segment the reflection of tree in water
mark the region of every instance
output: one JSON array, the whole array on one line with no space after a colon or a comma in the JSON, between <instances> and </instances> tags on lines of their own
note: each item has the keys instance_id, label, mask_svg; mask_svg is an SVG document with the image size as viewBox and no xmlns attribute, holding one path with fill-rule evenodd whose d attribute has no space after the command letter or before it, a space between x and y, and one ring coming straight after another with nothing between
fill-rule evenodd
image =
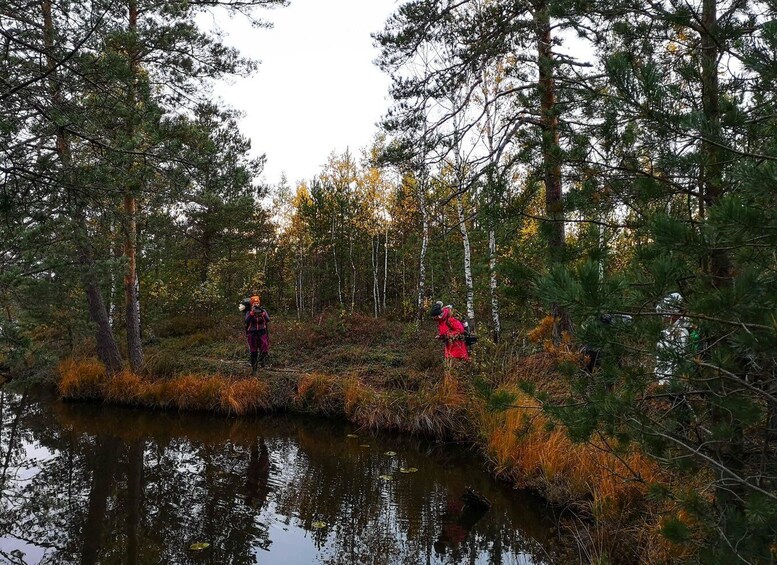
<instances>
[{"instance_id":1,"label":"reflection of tree in water","mask_svg":"<svg viewBox=\"0 0 777 565\"><path fill-rule=\"evenodd\" d=\"M250 456L246 474L246 495L245 500L247 505L256 509L261 509L266 500L268 492L268 488L267 484L270 470L270 464L269 451L262 436L258 440L252 443L249 450Z\"/></svg>"},{"instance_id":2,"label":"reflection of tree in water","mask_svg":"<svg viewBox=\"0 0 777 565\"><path fill-rule=\"evenodd\" d=\"M3 499L12 499L16 504L3 506L2 524L4 533L49 549L47 560L54 563L129 563L174 562L253 563L252 549L269 545L267 530L256 518L266 496L269 453L263 443L252 448L225 443L220 445L194 444L186 440L167 439L160 442L137 438L128 441L105 433L95 436L77 433L38 438L35 429L58 429L57 424L43 413L26 412L17 402L15 414L22 414L23 428L29 432L23 440L32 443L37 439L53 454L29 481L9 481ZM199 540L212 544L202 557L186 551L190 544ZM252 507L238 502L234 495L252 489ZM101 430L128 429L129 423L104 422ZM17 465L22 466L23 449L15 447ZM4 454L7 449L7 435L0 434ZM10 418L3 413L3 425ZM47 422L33 421L37 416Z\"/></svg>"},{"instance_id":3,"label":"reflection of tree in water","mask_svg":"<svg viewBox=\"0 0 777 565\"><path fill-rule=\"evenodd\" d=\"M361 440L347 441L342 433L333 437L319 426L313 428L301 427L296 430L299 445L294 465L281 479L289 486L277 495L278 510L287 515L297 513L307 530L315 520L327 523L328 529L316 532L315 538L327 562L413 563L435 559L435 546L446 526L454 524L467 530L455 546L454 561L502 563L507 555L526 554L540 561L545 552L539 544L516 529L515 522L504 510L511 505L505 501L487 514L463 508L455 518L445 512L451 498L460 496L473 479L477 488L491 489L490 481L479 485L476 479L461 472L459 460L450 465L421 457L411 441L396 439L409 447L397 457L385 456L384 451L390 447L360 447ZM409 474L398 473L400 467L419 466L420 472ZM539 515L529 517L542 523ZM393 480L382 480L388 474Z\"/></svg>"},{"instance_id":4,"label":"reflection of tree in water","mask_svg":"<svg viewBox=\"0 0 777 565\"><path fill-rule=\"evenodd\" d=\"M0 455L8 459L9 477L14 466L22 469L28 460L24 445L40 445L52 455L30 472L31 480L7 480L0 520L4 535L10 534L48 549L47 558L50 563L253 563L256 550L270 548L269 521L303 527L317 544L322 562L410 563L442 560L435 550L444 539L446 524L459 524L468 534L447 547L446 561L454 554L464 560L500 563L507 554L543 554L540 544L518 531L506 500L480 520L467 525L466 519L446 511L451 496L461 494L474 477L461 472L459 462L422 455L418 443L399 439L389 447L359 448L359 441L347 441L342 427L322 423L304 424L295 419L225 420L162 414L33 402L24 407L19 396L5 402L0 423ZM211 546L198 554L187 549L194 542L207 542ZM398 472L401 466L419 466L420 472L408 476ZM478 490L494 487L483 479L474 479ZM529 515L527 523L542 524L540 517ZM385 456L386 449L397 449L399 457ZM326 529L312 528L315 521L326 522Z\"/></svg>"}]
</instances>

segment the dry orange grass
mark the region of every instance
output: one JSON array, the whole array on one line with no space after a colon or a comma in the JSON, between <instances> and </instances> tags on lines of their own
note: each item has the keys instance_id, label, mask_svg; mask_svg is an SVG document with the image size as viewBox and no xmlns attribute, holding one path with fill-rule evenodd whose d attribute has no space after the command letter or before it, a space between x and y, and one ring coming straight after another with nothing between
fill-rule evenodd
<instances>
[{"instance_id":1,"label":"dry orange grass","mask_svg":"<svg viewBox=\"0 0 777 565\"><path fill-rule=\"evenodd\" d=\"M134 405L142 403L145 398L149 383L141 377L129 371L124 371L114 376L105 383L103 387L103 396L106 401L113 403Z\"/></svg>"},{"instance_id":2,"label":"dry orange grass","mask_svg":"<svg viewBox=\"0 0 777 565\"><path fill-rule=\"evenodd\" d=\"M499 414L483 412L480 416L480 425L485 433L486 451L499 474L509 476L519 484L540 490L554 502L567 502L577 500L592 500L592 512L597 519L611 518L621 512L623 508L644 498L649 484L663 479L657 464L638 451L632 451L617 456L602 439L582 444L573 443L562 428L551 427L534 400L516 390L510 390L516 397L516 407Z\"/></svg>"},{"instance_id":3,"label":"dry orange grass","mask_svg":"<svg viewBox=\"0 0 777 565\"><path fill-rule=\"evenodd\" d=\"M127 371L122 372L108 379L100 363L95 360L65 360L60 365L59 391L62 397L72 399L92 399L101 398L110 403L145 406L155 408L176 408L180 410L207 411L239 415L270 409L270 388L267 382L254 379L231 380L220 376L185 375L169 379L151 380Z\"/></svg>"},{"instance_id":4,"label":"dry orange grass","mask_svg":"<svg viewBox=\"0 0 777 565\"><path fill-rule=\"evenodd\" d=\"M578 363L582 360L580 352L575 349L571 335L565 331L561 332L560 339L555 339L554 332L554 327L556 320L553 316L547 316L542 319L538 325L526 335L532 343L542 344L545 351L555 356L560 361L565 361Z\"/></svg>"},{"instance_id":5,"label":"dry orange grass","mask_svg":"<svg viewBox=\"0 0 777 565\"><path fill-rule=\"evenodd\" d=\"M455 377L447 377L440 382L430 382L417 391L409 391L402 389L378 389L353 376L336 376L319 373L309 373L301 376L297 384L296 393L291 404L296 409L320 414L343 416L363 427L374 430L396 430L432 436L437 438L450 437L453 430L461 429L467 395Z\"/></svg>"},{"instance_id":6,"label":"dry orange grass","mask_svg":"<svg viewBox=\"0 0 777 565\"><path fill-rule=\"evenodd\" d=\"M106 372L103 364L94 358L76 359L67 358L58 364L58 371L60 375L58 386L60 394L65 398L100 398L102 393L101 389L107 380Z\"/></svg>"},{"instance_id":7,"label":"dry orange grass","mask_svg":"<svg viewBox=\"0 0 777 565\"><path fill-rule=\"evenodd\" d=\"M293 403L297 408L318 413L333 415L344 415L345 393L353 379L345 376L335 376L318 373L310 373L302 376L298 382L296 394Z\"/></svg>"},{"instance_id":8,"label":"dry orange grass","mask_svg":"<svg viewBox=\"0 0 777 565\"><path fill-rule=\"evenodd\" d=\"M439 439L464 435L465 407L467 396L461 384L453 376L447 376L441 381L433 380L423 385L418 391L376 389L353 378L346 385L344 393L345 397L344 408L346 416L352 421L366 428L376 430L395 430L434 437Z\"/></svg>"},{"instance_id":9,"label":"dry orange grass","mask_svg":"<svg viewBox=\"0 0 777 565\"><path fill-rule=\"evenodd\" d=\"M171 405L180 410L205 411L221 412L221 391L224 381L216 377L205 377L194 375L184 375L155 384L161 388L159 395L169 400Z\"/></svg>"},{"instance_id":10,"label":"dry orange grass","mask_svg":"<svg viewBox=\"0 0 777 565\"><path fill-rule=\"evenodd\" d=\"M221 409L229 414L242 415L263 410L269 410L271 406L269 394L270 388L266 382L255 379L244 379L239 381L226 382L220 391Z\"/></svg>"}]
</instances>

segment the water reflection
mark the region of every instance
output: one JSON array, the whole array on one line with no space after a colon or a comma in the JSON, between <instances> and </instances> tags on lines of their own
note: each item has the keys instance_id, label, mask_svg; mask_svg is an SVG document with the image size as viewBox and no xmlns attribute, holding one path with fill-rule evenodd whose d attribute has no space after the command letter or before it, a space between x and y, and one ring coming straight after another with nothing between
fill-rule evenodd
<instances>
[{"instance_id":1,"label":"water reflection","mask_svg":"<svg viewBox=\"0 0 777 565\"><path fill-rule=\"evenodd\" d=\"M285 563L548 563L548 522L541 505L493 483L468 454L416 440L392 436L347 438L352 429L332 422L279 416L236 420L68 404L0 391L0 489L0 561L13 564L32 563ZM462 498L469 484L494 504L488 512ZM420 470L414 474L399 472L412 466ZM204 549L192 550L192 544L209 544Z\"/></svg>"}]
</instances>

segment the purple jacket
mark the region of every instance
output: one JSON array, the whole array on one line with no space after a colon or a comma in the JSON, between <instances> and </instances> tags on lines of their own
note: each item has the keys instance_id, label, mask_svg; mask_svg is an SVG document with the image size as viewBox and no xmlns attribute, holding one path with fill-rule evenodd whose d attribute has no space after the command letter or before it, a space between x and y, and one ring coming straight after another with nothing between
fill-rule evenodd
<instances>
[{"instance_id":1,"label":"purple jacket","mask_svg":"<svg viewBox=\"0 0 777 565\"><path fill-rule=\"evenodd\" d=\"M264 333L267 329L267 325L270 320L269 314L262 308L260 312L256 314L252 311L248 312L245 317L245 328L247 332L259 332Z\"/></svg>"}]
</instances>

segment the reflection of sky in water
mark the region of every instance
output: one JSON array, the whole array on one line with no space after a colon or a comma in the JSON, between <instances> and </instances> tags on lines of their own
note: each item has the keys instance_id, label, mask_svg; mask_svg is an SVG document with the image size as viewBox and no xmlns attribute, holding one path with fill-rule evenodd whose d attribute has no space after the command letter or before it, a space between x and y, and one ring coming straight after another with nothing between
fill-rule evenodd
<instances>
[{"instance_id":1,"label":"reflection of sky in water","mask_svg":"<svg viewBox=\"0 0 777 565\"><path fill-rule=\"evenodd\" d=\"M545 562L549 525L535 503L491 481L473 457L416 440L391 435L348 440L346 426L324 421L282 417L242 420L150 413L90 406L34 403L20 408L17 396L15 410L3 410L0 435L0 457L9 461L2 501L0 523L10 525L0 532L0 563L259 563L288 565L314 563L484 563L524 564ZM474 513L460 499L466 485L472 485L495 503L489 513ZM15 413L20 427L9 455L8 450ZM188 549L193 542L209 542L210 548L198 553ZM399 473L405 467L418 467L419 473ZM25 553L21 561L10 553L15 550Z\"/></svg>"},{"instance_id":2,"label":"reflection of sky in water","mask_svg":"<svg viewBox=\"0 0 777 565\"><path fill-rule=\"evenodd\" d=\"M40 547L14 537L8 536L0 537L0 550L3 554L0 558L0 563L19 564L23 563L32 564L42 563L47 552L46 548Z\"/></svg>"}]
</instances>

